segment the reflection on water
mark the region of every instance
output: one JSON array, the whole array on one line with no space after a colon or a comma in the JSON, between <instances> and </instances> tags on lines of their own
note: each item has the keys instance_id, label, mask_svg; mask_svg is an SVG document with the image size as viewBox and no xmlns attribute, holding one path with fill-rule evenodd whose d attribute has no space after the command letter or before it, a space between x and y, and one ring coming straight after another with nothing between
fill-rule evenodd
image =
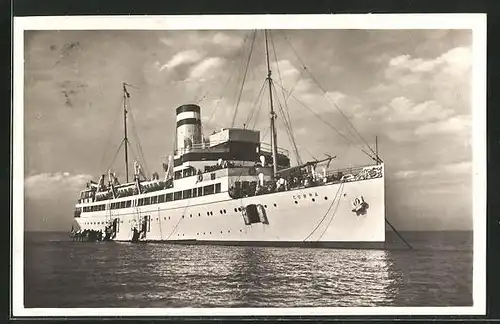
<instances>
[{"instance_id":1,"label":"reflection on water","mask_svg":"<svg viewBox=\"0 0 500 324\"><path fill-rule=\"evenodd\" d=\"M208 246L185 246L162 244L89 243L27 239L25 258L26 271L25 282L25 307L322 307L345 306L460 306L471 305L472 269L472 253L470 249L454 250L431 249L403 250L352 250Z\"/></svg>"}]
</instances>

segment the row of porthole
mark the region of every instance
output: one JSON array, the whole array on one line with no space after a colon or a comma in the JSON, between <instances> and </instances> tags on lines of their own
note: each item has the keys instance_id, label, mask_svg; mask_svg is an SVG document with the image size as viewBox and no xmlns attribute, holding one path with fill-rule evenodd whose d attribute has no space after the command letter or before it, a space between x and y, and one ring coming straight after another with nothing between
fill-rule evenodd
<instances>
[{"instance_id":1,"label":"row of porthole","mask_svg":"<svg viewBox=\"0 0 500 324\"><path fill-rule=\"evenodd\" d=\"M235 213L236 212L240 212L242 211L242 207L237 207L239 208L234 208ZM277 204L275 203L272 205L275 207L277 207ZM268 208L268 206L266 205L264 205L264 208Z\"/></svg>"},{"instance_id":2,"label":"row of porthole","mask_svg":"<svg viewBox=\"0 0 500 324\"><path fill-rule=\"evenodd\" d=\"M312 202L315 202L315 198L312 198ZM297 203L298 205L298 201L297 200L294 201L296 205ZM326 200L329 198L325 196L324 199Z\"/></svg>"},{"instance_id":3,"label":"row of porthole","mask_svg":"<svg viewBox=\"0 0 500 324\"><path fill-rule=\"evenodd\" d=\"M234 208L234 211L237 212L241 212L243 208L239 207L238 208ZM226 209L221 209L220 212L221 214L225 214L227 213ZM207 212L207 216L213 216L213 212L212 211L208 211L210 212ZM275 202L272 206L277 207L277 205ZM268 206L264 204L264 208L268 208ZM198 217L201 217L201 213L198 213ZM194 215L190 214L190 218L194 217L192 216ZM170 216L168 217L169 221L171 219ZM165 216L163 220L167 220ZM156 218L156 221L160 220L158 219L160 218ZM184 218L184 215L182 215L182 218ZM325 201L327 198L328 197L325 197ZM299 202L295 201L296 204ZM315 201L314 199L313 197L313 201ZM129 223L131 222L129 219ZM120 222L123 223L123 221ZM87 222L86 224L88 224ZM100 222L99 223L100 225ZM103 223L104 225L104 222Z\"/></svg>"},{"instance_id":4,"label":"row of porthole","mask_svg":"<svg viewBox=\"0 0 500 324\"><path fill-rule=\"evenodd\" d=\"M202 232L204 233L198 233L196 234L197 236L202 235L206 235L206 232ZM177 236L185 236L185 234L177 234ZM211 233L213 232L208 232L209 235L213 234ZM229 231L228 229L228 233L231 233L230 229ZM242 232L243 232L241 228L239 231ZM220 231L221 234L223 234L223 231Z\"/></svg>"}]
</instances>

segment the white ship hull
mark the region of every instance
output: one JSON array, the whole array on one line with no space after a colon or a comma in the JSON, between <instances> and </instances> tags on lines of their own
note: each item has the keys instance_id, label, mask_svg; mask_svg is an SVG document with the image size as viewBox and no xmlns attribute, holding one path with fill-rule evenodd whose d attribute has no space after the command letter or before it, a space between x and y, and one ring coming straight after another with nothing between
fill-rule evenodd
<instances>
[{"instance_id":1,"label":"white ship hull","mask_svg":"<svg viewBox=\"0 0 500 324\"><path fill-rule=\"evenodd\" d=\"M132 229L145 219L149 219L146 231L141 236L140 241L198 244L301 245L343 247L379 247L385 242L385 211L384 176L379 178L318 186L238 199L233 199L225 192L213 195L138 207L84 213L76 219L82 230L104 230L106 222L118 218L118 225L114 241L131 241L134 233ZM259 223L246 225L240 208L251 204L262 204L269 224ZM358 214L353 205L354 199L362 197L365 203Z\"/></svg>"}]
</instances>

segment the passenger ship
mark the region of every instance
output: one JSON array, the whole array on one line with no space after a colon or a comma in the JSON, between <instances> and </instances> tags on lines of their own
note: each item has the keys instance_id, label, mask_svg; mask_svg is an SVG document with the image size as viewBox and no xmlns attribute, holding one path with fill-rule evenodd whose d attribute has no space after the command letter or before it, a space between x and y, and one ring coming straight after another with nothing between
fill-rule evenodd
<instances>
[{"instance_id":1,"label":"passenger ship","mask_svg":"<svg viewBox=\"0 0 500 324\"><path fill-rule=\"evenodd\" d=\"M384 165L377 153L373 164L352 168L328 170L332 157L291 166L289 152L277 146L276 115L273 105L271 71L266 30L267 75L266 80L269 87L271 144L262 143L259 131L236 127L224 128L205 139L202 134L201 121L201 107L196 104L185 104L176 108L176 145L173 154L164 166L165 178L155 174L149 179L145 177L141 165L135 160L133 181L128 181L127 122L127 103L130 97L126 84L123 85L124 105L126 183L120 184L111 171L96 182L90 181L80 194L74 215L79 228L72 231L72 236L89 238L93 232L96 240L132 242L161 242L199 244L257 245L366 248L382 246L385 240ZM327 164L319 170L321 164Z\"/></svg>"}]
</instances>

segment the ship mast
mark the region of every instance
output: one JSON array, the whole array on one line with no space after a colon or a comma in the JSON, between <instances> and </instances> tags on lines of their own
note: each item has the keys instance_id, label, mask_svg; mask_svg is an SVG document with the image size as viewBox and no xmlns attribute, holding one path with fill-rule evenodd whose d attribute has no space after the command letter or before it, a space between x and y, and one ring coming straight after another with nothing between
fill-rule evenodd
<instances>
[{"instance_id":1,"label":"ship mast","mask_svg":"<svg viewBox=\"0 0 500 324\"><path fill-rule=\"evenodd\" d=\"M127 126L127 99L130 98L130 94L128 92L126 88L126 84L124 82L123 85L123 99L124 127L124 139L123 139L125 146L124 150L125 158L126 183L128 183L129 178L128 157L128 147L129 141L128 143Z\"/></svg>"},{"instance_id":2,"label":"ship mast","mask_svg":"<svg viewBox=\"0 0 500 324\"><path fill-rule=\"evenodd\" d=\"M272 90L272 81L271 74L272 74L270 65L268 45L267 30L265 30L265 38L266 56L268 72L266 80L267 80L269 88L270 106L270 123L271 141L271 145L273 164L273 178L277 173L277 136L275 126L275 121L276 115L274 111L273 105Z\"/></svg>"}]
</instances>

